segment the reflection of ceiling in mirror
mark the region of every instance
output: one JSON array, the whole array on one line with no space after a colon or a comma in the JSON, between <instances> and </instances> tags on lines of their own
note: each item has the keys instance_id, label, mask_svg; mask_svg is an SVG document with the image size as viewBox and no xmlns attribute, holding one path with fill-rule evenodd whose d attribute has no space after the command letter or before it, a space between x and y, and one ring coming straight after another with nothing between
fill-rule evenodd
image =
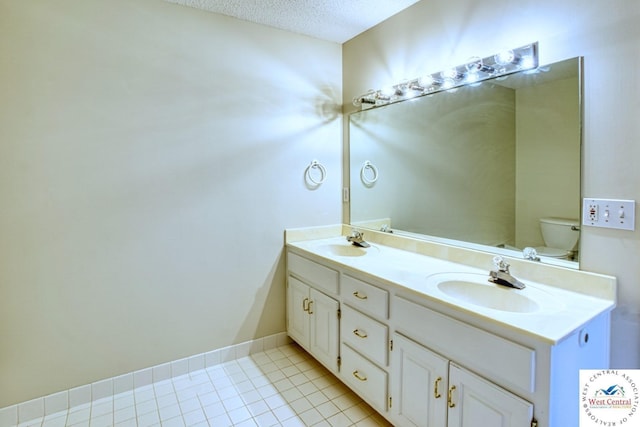
<instances>
[{"instance_id":1,"label":"reflection of ceiling in mirror","mask_svg":"<svg viewBox=\"0 0 640 427\"><path fill-rule=\"evenodd\" d=\"M577 72L577 65L576 60L567 60L540 67L535 70L513 74L502 78L495 79L494 82L499 85L514 89L547 83L548 81L558 80L575 77Z\"/></svg>"},{"instance_id":2,"label":"reflection of ceiling in mirror","mask_svg":"<svg viewBox=\"0 0 640 427\"><path fill-rule=\"evenodd\" d=\"M491 82L355 113L350 116L351 200L351 224L373 221L373 228L379 229L386 221L392 229L406 231L429 238L453 239L463 245L480 244L495 251L497 246L519 248L544 246L539 225L539 218L550 216L580 218L580 128L581 124L579 62L578 58L546 67L536 74L514 75L500 82ZM360 168L368 160L379 170L379 180L372 185L362 182ZM502 87L507 80L517 89Z\"/></svg>"}]
</instances>

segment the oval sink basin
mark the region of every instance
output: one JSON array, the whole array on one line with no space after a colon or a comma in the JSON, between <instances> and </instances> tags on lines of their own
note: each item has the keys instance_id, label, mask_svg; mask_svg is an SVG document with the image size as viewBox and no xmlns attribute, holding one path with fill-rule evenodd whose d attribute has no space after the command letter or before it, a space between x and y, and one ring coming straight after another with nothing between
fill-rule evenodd
<instances>
[{"instance_id":1,"label":"oval sink basin","mask_svg":"<svg viewBox=\"0 0 640 427\"><path fill-rule=\"evenodd\" d=\"M376 253L380 250L374 246L372 246L365 248L346 243L344 244L328 244L318 247L318 250L334 256L349 257L358 257L363 256L369 254Z\"/></svg>"},{"instance_id":2,"label":"oval sink basin","mask_svg":"<svg viewBox=\"0 0 640 427\"><path fill-rule=\"evenodd\" d=\"M526 290L520 290L494 284L488 281L488 275L468 274L451 274L435 275L430 278L432 280L437 280L437 288L444 294L461 302L496 310L519 313L531 313L540 310L540 305L526 294ZM434 276L441 276L439 279Z\"/></svg>"}]
</instances>

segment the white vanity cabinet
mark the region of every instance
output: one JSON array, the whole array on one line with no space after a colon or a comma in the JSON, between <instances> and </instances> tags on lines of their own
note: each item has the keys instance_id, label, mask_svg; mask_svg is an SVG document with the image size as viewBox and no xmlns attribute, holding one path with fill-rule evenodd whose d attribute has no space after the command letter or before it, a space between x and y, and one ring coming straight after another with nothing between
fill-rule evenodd
<instances>
[{"instance_id":1,"label":"white vanity cabinet","mask_svg":"<svg viewBox=\"0 0 640 427\"><path fill-rule=\"evenodd\" d=\"M337 294L338 286L338 272L292 253L288 253L287 299L287 327L289 336L293 339L329 369L334 372L338 372L339 348L339 302L322 291L333 294Z\"/></svg>"},{"instance_id":2,"label":"white vanity cabinet","mask_svg":"<svg viewBox=\"0 0 640 427\"><path fill-rule=\"evenodd\" d=\"M533 408L532 404L483 379L443 357L397 333L393 337L393 358L391 374L393 403L391 417L398 425L422 427L437 426L460 427L475 427L481 419L484 426L515 427L530 425L533 415Z\"/></svg>"},{"instance_id":3,"label":"white vanity cabinet","mask_svg":"<svg viewBox=\"0 0 640 427\"><path fill-rule=\"evenodd\" d=\"M327 367L384 417L396 426L461 427L482 425L489 427L560 427L577 425L579 406L579 369L598 369L608 366L610 315L608 310L597 313L586 322L575 324L573 331L554 341L449 305L416 290L402 285L401 279L391 281L346 264L294 248L287 251L287 323L289 335Z\"/></svg>"}]
</instances>

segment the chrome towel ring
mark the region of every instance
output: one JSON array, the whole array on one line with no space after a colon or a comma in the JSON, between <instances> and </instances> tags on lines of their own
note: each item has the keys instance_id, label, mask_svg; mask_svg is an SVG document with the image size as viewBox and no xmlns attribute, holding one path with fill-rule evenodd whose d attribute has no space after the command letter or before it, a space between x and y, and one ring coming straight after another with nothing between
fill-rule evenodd
<instances>
[{"instance_id":1,"label":"chrome towel ring","mask_svg":"<svg viewBox=\"0 0 640 427\"><path fill-rule=\"evenodd\" d=\"M326 180L327 174L325 167L321 163L314 159L306 169L305 172L306 179L311 183L316 186L321 185ZM319 178L314 178L312 171L315 169L319 170Z\"/></svg>"},{"instance_id":2,"label":"chrome towel ring","mask_svg":"<svg viewBox=\"0 0 640 427\"><path fill-rule=\"evenodd\" d=\"M363 165L360 173L361 179L365 185L369 186L375 183L378 179L378 170L376 166L372 164L368 159ZM367 170L371 170L370 177L367 176Z\"/></svg>"}]
</instances>

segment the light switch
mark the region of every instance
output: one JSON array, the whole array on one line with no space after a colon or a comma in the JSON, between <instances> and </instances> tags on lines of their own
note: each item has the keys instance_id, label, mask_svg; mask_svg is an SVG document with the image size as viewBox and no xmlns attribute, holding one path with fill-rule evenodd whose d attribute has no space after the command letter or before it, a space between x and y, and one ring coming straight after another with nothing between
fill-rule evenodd
<instances>
[{"instance_id":1,"label":"light switch","mask_svg":"<svg viewBox=\"0 0 640 427\"><path fill-rule=\"evenodd\" d=\"M583 201L583 225L590 226L621 229L634 231L635 227L635 200L601 199L593 199L585 198Z\"/></svg>"}]
</instances>

